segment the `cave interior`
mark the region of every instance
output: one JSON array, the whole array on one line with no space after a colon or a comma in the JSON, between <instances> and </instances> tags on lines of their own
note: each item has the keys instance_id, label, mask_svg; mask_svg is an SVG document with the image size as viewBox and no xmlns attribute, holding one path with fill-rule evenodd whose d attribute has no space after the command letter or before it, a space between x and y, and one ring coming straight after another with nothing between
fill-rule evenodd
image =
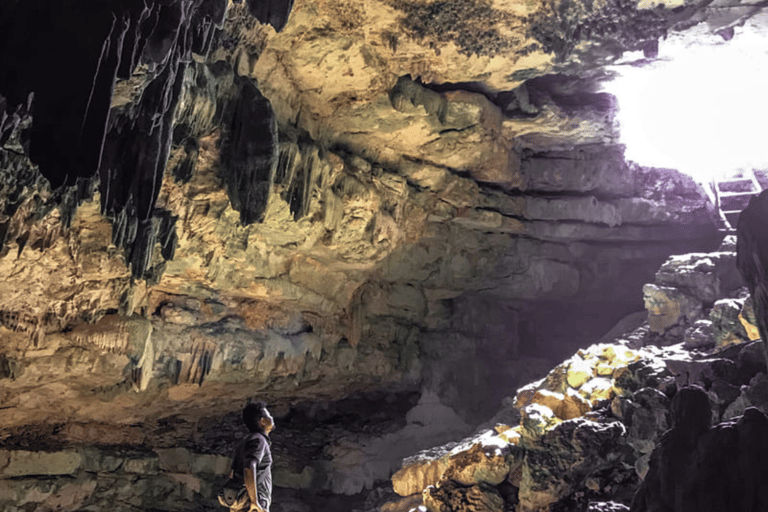
<instances>
[{"instance_id":1,"label":"cave interior","mask_svg":"<svg viewBox=\"0 0 768 512\"><path fill-rule=\"evenodd\" d=\"M755 227L758 242L768 220L768 162L761 143L768 106L760 85L768 70L768 16L764 2L583 0L5 0L0 6L0 508L9 512L156 512L225 510L215 500L236 443L245 434L240 410L252 400L265 400L275 417L272 512L563 512L572 511L765 512L768 508L768 379L760 334L765 301L745 277L740 211Z\"/></svg>"}]
</instances>

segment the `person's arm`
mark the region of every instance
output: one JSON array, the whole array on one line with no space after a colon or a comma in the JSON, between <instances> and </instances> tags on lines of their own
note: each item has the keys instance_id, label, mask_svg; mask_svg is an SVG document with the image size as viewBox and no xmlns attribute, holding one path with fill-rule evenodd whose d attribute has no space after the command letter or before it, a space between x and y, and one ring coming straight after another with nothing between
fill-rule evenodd
<instances>
[{"instance_id":1,"label":"person's arm","mask_svg":"<svg viewBox=\"0 0 768 512\"><path fill-rule=\"evenodd\" d=\"M258 444L245 460L244 475L245 484L251 503L251 511L258 512L263 512L264 509L260 506L258 499L257 486L257 481L258 465L261 461L264 455L266 448L266 442L260 438Z\"/></svg>"},{"instance_id":2,"label":"person's arm","mask_svg":"<svg viewBox=\"0 0 768 512\"><path fill-rule=\"evenodd\" d=\"M245 468L244 472L245 478L245 484L250 500L251 506L250 510L253 512L263 512L264 510L258 503L256 478L257 472L256 468L257 466L257 461L251 461L251 468Z\"/></svg>"}]
</instances>

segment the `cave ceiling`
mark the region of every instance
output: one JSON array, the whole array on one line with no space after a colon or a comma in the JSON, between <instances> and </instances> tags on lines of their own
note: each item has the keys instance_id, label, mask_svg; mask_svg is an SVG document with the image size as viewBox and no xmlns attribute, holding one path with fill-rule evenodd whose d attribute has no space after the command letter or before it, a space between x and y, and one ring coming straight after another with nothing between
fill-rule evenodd
<instances>
[{"instance_id":1,"label":"cave ceiling","mask_svg":"<svg viewBox=\"0 0 768 512\"><path fill-rule=\"evenodd\" d=\"M429 339L459 332L500 338L515 358L520 335L543 321L535 305L616 302L631 311L644 279L671 253L716 245L717 230L703 190L687 176L626 161L620 141L616 99L600 87L615 72L608 68L627 52L638 54L636 66L653 59L667 36L700 25L728 40L761 7L730 2L587 0L484 1L277 1L169 0L162 2L7 1L0 9L0 419L4 426L70 421L130 424L173 414L196 416L235 409L255 392L283 403L387 386L417 386L425 378L438 379L427 361L441 351Z\"/></svg>"}]
</instances>

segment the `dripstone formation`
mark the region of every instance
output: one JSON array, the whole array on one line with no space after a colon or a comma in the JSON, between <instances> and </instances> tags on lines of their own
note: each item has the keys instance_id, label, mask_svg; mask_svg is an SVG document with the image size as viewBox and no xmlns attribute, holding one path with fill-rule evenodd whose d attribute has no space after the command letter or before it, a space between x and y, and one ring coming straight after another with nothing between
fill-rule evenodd
<instances>
[{"instance_id":1,"label":"dripstone formation","mask_svg":"<svg viewBox=\"0 0 768 512\"><path fill-rule=\"evenodd\" d=\"M541 2L268 0L8 0L0 4L0 502L5 510L213 510L213 495L238 431L237 410L258 394L276 415L274 510L406 510L421 505L434 510L533 510L573 504L603 511L629 505L659 434L671 425L661 413L645 418L645 408L668 406L672 388L649 382L662 355L603 348L580 355L583 383L560 363L585 347L639 329L629 350L681 343L692 352L755 339L758 323L728 248L711 254L723 241L711 201L698 183L673 169L650 168L627 160L619 140L616 99L602 90L618 59L640 65L653 61L664 38L683 38L699 22L730 39L763 20L761 5L562 0ZM751 345L730 356L750 379L718 374L727 363L691 363L725 421L761 402L762 382ZM495 415L492 434L477 429ZM621 378L611 365L633 367ZM588 451L594 443L607 447L600 455ZM617 399L609 415L600 402Z\"/></svg>"}]
</instances>

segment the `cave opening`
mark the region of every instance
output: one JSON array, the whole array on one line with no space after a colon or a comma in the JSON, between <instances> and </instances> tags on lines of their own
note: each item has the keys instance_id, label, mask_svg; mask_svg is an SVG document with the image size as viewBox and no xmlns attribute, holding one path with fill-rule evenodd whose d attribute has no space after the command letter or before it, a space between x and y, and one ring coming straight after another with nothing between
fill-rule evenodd
<instances>
[{"instance_id":1,"label":"cave opening","mask_svg":"<svg viewBox=\"0 0 768 512\"><path fill-rule=\"evenodd\" d=\"M764 120L768 114L768 101L763 86L768 70L768 15L758 14L741 25L713 31L711 24L703 23L682 34L672 34L659 42L659 55L650 61L637 52L628 52L610 69L618 75L603 87L618 98L621 140L626 146L626 157L643 165L679 169L705 184L745 169L768 169L768 156L764 149Z\"/></svg>"}]
</instances>

